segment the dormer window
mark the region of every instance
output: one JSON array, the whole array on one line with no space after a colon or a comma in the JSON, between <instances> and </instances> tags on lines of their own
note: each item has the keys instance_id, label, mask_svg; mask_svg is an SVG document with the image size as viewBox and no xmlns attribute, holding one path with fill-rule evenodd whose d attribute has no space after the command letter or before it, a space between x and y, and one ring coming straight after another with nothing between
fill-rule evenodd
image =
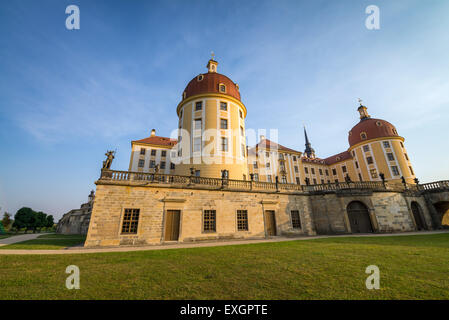
<instances>
[{"instance_id":1,"label":"dormer window","mask_svg":"<svg viewBox=\"0 0 449 320\"><path fill-rule=\"evenodd\" d=\"M382 124L380 121L376 121L376 125L379 127L383 125Z\"/></svg>"},{"instance_id":2,"label":"dormer window","mask_svg":"<svg viewBox=\"0 0 449 320\"><path fill-rule=\"evenodd\" d=\"M198 74L197 81L201 81L205 78L204 77L201 73L199 76Z\"/></svg>"},{"instance_id":3,"label":"dormer window","mask_svg":"<svg viewBox=\"0 0 449 320\"><path fill-rule=\"evenodd\" d=\"M219 91L223 93L226 93L226 86L224 84L220 84L219 87Z\"/></svg>"},{"instance_id":4,"label":"dormer window","mask_svg":"<svg viewBox=\"0 0 449 320\"><path fill-rule=\"evenodd\" d=\"M392 129L393 133L393 134L397 135L398 134L395 128Z\"/></svg>"},{"instance_id":5,"label":"dormer window","mask_svg":"<svg viewBox=\"0 0 449 320\"><path fill-rule=\"evenodd\" d=\"M365 132L361 132L363 133L360 133L360 136L362 140L366 140L367 138L367 134Z\"/></svg>"},{"instance_id":6,"label":"dormer window","mask_svg":"<svg viewBox=\"0 0 449 320\"><path fill-rule=\"evenodd\" d=\"M187 98L186 97L186 92L184 90L183 95L183 99Z\"/></svg>"},{"instance_id":7,"label":"dormer window","mask_svg":"<svg viewBox=\"0 0 449 320\"><path fill-rule=\"evenodd\" d=\"M352 136L352 131L349 131L349 136Z\"/></svg>"}]
</instances>

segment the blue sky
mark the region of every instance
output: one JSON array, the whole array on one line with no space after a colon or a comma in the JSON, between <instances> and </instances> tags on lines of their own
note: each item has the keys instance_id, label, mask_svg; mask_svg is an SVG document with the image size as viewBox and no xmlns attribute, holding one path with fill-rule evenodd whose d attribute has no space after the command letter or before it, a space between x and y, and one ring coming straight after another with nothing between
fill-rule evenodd
<instances>
[{"instance_id":1,"label":"blue sky","mask_svg":"<svg viewBox=\"0 0 449 320\"><path fill-rule=\"evenodd\" d=\"M205 1L97 1L1 1L0 3L0 207L12 213L24 205L53 214L57 217L85 201L99 174L106 149L118 149L113 168L127 170L129 162L130 141L148 136L153 127L159 135L168 135L177 125L176 108L184 88L190 79L204 71L211 51L215 52L219 70L239 84L243 101L248 109L246 128L279 128L279 142L287 147L304 150L302 123L306 124L312 144L320 157L326 157L348 149L347 132L358 122L357 98L362 97L371 115L392 122L406 139L406 145L417 175L424 182L449 178L449 121L449 0L346 1ZM81 15L81 29L68 31L65 27L65 7L71 4L79 5ZM365 8L373 3L380 8L380 30L365 29Z\"/></svg>"}]
</instances>

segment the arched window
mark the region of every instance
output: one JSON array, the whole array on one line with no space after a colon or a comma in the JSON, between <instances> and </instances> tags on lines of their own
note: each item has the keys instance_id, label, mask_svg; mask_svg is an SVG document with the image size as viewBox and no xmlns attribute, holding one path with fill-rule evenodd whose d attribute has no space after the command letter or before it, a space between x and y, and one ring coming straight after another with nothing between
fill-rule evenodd
<instances>
[{"instance_id":1,"label":"arched window","mask_svg":"<svg viewBox=\"0 0 449 320\"><path fill-rule=\"evenodd\" d=\"M425 230L425 226L423 220L423 216L421 206L415 201L414 200L411 204L411 208L412 212L415 222L417 230Z\"/></svg>"},{"instance_id":2,"label":"arched window","mask_svg":"<svg viewBox=\"0 0 449 320\"><path fill-rule=\"evenodd\" d=\"M226 86L223 84L219 84L219 91L222 93L226 93Z\"/></svg>"},{"instance_id":3,"label":"arched window","mask_svg":"<svg viewBox=\"0 0 449 320\"><path fill-rule=\"evenodd\" d=\"M367 134L365 132L361 132L363 133L360 133L360 136L362 140L366 140L367 138Z\"/></svg>"}]
</instances>

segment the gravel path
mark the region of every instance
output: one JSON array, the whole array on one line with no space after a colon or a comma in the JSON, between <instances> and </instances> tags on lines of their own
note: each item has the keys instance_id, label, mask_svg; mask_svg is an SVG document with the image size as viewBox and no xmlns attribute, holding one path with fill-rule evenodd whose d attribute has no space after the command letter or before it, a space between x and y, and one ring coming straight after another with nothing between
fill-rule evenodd
<instances>
[{"instance_id":1,"label":"gravel path","mask_svg":"<svg viewBox=\"0 0 449 320\"><path fill-rule=\"evenodd\" d=\"M273 242L307 240L324 238L347 237L374 237L397 236L425 235L449 233L449 230L440 230L438 231L429 231L413 232L399 233L377 234L340 235L326 236L328 235L318 236L313 236L296 238L276 237L270 239L244 240L220 241L196 243L178 243L159 245L141 246L135 247L129 246L98 248L92 248L74 247L64 250L25 250L21 249L11 250L0 250L0 255L30 255L69 254L102 253L107 252L125 252L136 251L159 250L187 248L203 247L226 246L230 245L251 244ZM33 236L31 234L23 236ZM0 240L3 241L11 238Z\"/></svg>"},{"instance_id":2,"label":"gravel path","mask_svg":"<svg viewBox=\"0 0 449 320\"><path fill-rule=\"evenodd\" d=\"M37 233L33 233L35 234L27 234L12 236L4 239L0 239L0 246L11 244L24 241L30 240L34 239L38 237L43 234Z\"/></svg>"}]
</instances>

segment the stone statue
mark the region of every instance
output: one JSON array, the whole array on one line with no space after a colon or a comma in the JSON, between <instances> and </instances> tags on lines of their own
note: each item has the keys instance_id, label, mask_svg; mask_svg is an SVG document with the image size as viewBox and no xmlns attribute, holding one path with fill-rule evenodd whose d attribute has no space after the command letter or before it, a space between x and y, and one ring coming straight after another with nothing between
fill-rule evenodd
<instances>
[{"instance_id":1,"label":"stone statue","mask_svg":"<svg viewBox=\"0 0 449 320\"><path fill-rule=\"evenodd\" d=\"M107 156L106 160L103 161L103 169L110 169L111 165L115 155L115 151L108 151L104 154Z\"/></svg>"},{"instance_id":2,"label":"stone statue","mask_svg":"<svg viewBox=\"0 0 449 320\"><path fill-rule=\"evenodd\" d=\"M156 164L154 168L154 173L156 173L156 175L159 171L159 164Z\"/></svg>"}]
</instances>

